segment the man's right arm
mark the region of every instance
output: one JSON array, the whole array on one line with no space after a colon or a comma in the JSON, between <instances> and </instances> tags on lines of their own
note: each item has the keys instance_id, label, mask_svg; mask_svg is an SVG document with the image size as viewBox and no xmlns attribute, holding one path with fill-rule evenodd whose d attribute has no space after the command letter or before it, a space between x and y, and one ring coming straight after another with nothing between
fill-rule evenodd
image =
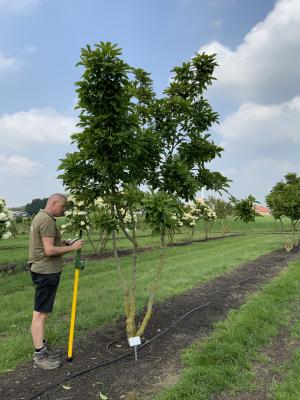
<instances>
[{"instance_id":1,"label":"man's right arm","mask_svg":"<svg viewBox=\"0 0 300 400\"><path fill-rule=\"evenodd\" d=\"M54 237L42 237L42 240L45 253L48 256L56 256L61 255L75 251L79 250L85 242L83 240L79 240L73 243L72 245L68 246L54 246Z\"/></svg>"}]
</instances>

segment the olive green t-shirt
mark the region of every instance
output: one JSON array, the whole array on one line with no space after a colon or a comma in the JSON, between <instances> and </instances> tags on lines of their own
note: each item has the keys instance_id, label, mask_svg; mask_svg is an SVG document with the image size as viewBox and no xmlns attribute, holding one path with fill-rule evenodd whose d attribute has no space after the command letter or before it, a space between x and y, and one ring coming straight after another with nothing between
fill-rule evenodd
<instances>
[{"instance_id":1,"label":"olive green t-shirt","mask_svg":"<svg viewBox=\"0 0 300 400\"><path fill-rule=\"evenodd\" d=\"M34 218L30 228L29 258L29 262L31 265L31 270L36 273L47 274L61 272L62 268L62 256L47 256L45 253L43 244L42 239L44 237L54 237L54 246L61 246L61 236L59 231L57 227L55 218L49 214L49 213L42 209Z\"/></svg>"}]
</instances>

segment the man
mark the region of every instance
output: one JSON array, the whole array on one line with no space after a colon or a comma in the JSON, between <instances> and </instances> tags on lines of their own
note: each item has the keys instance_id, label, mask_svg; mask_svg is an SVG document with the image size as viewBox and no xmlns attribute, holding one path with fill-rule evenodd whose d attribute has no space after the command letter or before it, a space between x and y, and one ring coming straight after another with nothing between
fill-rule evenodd
<instances>
[{"instance_id":1,"label":"man","mask_svg":"<svg viewBox=\"0 0 300 400\"><path fill-rule=\"evenodd\" d=\"M31 329L33 343L35 348L34 359L34 365L44 369L53 369L61 366L61 361L52 357L49 351L49 347L44 335L45 325L48 315L52 311L57 288L59 284L62 267L62 255L68 253L78 250L82 247L83 241L79 240L70 245L68 242L62 242L60 233L57 227L55 217L63 216L67 200L66 196L59 194L53 194L48 200L45 209L41 209L38 214L34 217L30 230L29 261L31 272L32 280L36 286L34 308Z\"/></svg>"}]
</instances>

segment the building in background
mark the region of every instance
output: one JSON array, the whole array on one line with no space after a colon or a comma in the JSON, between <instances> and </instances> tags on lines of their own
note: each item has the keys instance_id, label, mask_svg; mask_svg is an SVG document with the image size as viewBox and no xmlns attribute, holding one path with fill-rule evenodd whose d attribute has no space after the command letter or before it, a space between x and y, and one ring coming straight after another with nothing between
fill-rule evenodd
<instances>
[{"instance_id":1,"label":"building in background","mask_svg":"<svg viewBox=\"0 0 300 400\"><path fill-rule=\"evenodd\" d=\"M255 207L255 212L260 215L264 216L267 215L271 215L271 212L269 208L258 204L256 204Z\"/></svg>"}]
</instances>

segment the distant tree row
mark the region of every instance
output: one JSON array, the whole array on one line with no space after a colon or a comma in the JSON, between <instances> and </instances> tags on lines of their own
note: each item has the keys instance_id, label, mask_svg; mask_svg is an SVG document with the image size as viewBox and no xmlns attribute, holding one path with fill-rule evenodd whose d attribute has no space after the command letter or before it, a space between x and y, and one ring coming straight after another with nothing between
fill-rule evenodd
<instances>
[{"instance_id":1,"label":"distant tree row","mask_svg":"<svg viewBox=\"0 0 300 400\"><path fill-rule=\"evenodd\" d=\"M30 215L34 215L38 213L41 208L45 208L47 202L47 198L40 199L38 198L36 199L34 199L29 203L25 205L25 212L26 212Z\"/></svg>"}]
</instances>

